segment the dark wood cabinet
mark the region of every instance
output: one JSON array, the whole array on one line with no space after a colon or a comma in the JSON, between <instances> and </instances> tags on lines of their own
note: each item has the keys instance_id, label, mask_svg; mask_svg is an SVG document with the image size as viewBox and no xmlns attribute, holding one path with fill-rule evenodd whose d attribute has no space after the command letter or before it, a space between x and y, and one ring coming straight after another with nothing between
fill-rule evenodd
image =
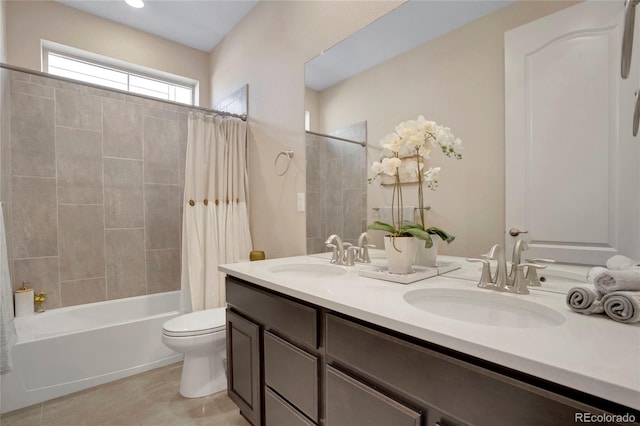
<instances>
[{"instance_id":1,"label":"dark wood cabinet","mask_svg":"<svg viewBox=\"0 0 640 426\"><path fill-rule=\"evenodd\" d=\"M245 417L255 426L283 426L316 425L321 422L320 399L322 352L319 347L319 309L261 289L236 279L227 278L227 313L233 324L244 320L242 333L247 333L247 328L251 328L251 339L230 328L227 341L229 357L234 356L238 359L229 363L229 395L238 406ZM258 354L242 358L240 352L258 349ZM255 404L247 404L244 395L256 395ZM258 365L252 364L255 359L259 361ZM240 370L251 369L251 373Z\"/></svg>"},{"instance_id":2,"label":"dark wood cabinet","mask_svg":"<svg viewBox=\"0 0 640 426\"><path fill-rule=\"evenodd\" d=\"M262 405L261 386L261 364L260 359L261 351L259 326L227 309L226 329L227 333L227 371L228 395L236 404L245 417L255 426L261 426L261 409Z\"/></svg>"},{"instance_id":3,"label":"dark wood cabinet","mask_svg":"<svg viewBox=\"0 0 640 426\"><path fill-rule=\"evenodd\" d=\"M249 421L256 426L361 426L485 426L562 426L575 423L581 413L633 414L635 425L640 425L640 413L629 408L524 374L484 360L472 357L374 325L229 277L227 281L228 318L229 394ZM598 424L626 424L613 421Z\"/></svg>"}]
</instances>

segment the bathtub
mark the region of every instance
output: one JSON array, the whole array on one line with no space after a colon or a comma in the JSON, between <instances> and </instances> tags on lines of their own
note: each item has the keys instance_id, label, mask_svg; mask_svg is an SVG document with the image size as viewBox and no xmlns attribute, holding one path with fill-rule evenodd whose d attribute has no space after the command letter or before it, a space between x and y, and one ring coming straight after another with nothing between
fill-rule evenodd
<instances>
[{"instance_id":1,"label":"bathtub","mask_svg":"<svg viewBox=\"0 0 640 426\"><path fill-rule=\"evenodd\" d=\"M161 341L161 330L163 323L179 314L180 292L176 291L49 310L15 320L18 340L12 351L13 370L9 373L0 377L0 412L4 413L131 375L180 361L183 356L167 348Z\"/></svg>"}]
</instances>

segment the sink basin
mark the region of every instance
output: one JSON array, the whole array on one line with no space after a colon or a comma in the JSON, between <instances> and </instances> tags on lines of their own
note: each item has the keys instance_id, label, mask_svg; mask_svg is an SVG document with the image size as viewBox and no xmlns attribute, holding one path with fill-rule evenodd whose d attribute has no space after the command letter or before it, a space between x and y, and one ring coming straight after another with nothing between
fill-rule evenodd
<instances>
[{"instance_id":1,"label":"sink basin","mask_svg":"<svg viewBox=\"0 0 640 426\"><path fill-rule=\"evenodd\" d=\"M410 291L404 295L405 301L415 307L430 313L459 321L498 327L515 328L538 328L559 326L567 320L561 313L540 304L492 291L476 291L460 289L421 289Z\"/></svg>"},{"instance_id":2,"label":"sink basin","mask_svg":"<svg viewBox=\"0 0 640 426\"><path fill-rule=\"evenodd\" d=\"M327 264L299 263L293 263L291 264L285 264L273 266L269 268L270 272L279 274L296 275L302 275L306 277L323 277L338 276L346 274L346 270L343 268L338 266Z\"/></svg>"}]
</instances>

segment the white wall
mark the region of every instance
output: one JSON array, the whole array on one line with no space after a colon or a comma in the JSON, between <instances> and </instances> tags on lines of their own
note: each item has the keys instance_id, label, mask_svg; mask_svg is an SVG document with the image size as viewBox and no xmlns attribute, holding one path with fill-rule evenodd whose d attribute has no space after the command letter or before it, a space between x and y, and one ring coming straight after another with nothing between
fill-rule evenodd
<instances>
[{"instance_id":1,"label":"white wall","mask_svg":"<svg viewBox=\"0 0 640 426\"><path fill-rule=\"evenodd\" d=\"M463 160L448 159L434 149L429 166L442 166L438 191L425 190L425 202L433 208L427 214L427 225L439 226L458 237L452 245L440 244L441 253L476 257L485 252L494 244L503 242L505 225L504 182L504 32L569 6L574 2L519 1L323 91L319 95L321 109L320 120L326 131L364 120L368 122L368 165L380 158L379 141L401 121L415 118L422 113L426 118L451 127L454 134L462 139L465 147ZM368 203L371 208L390 205L392 188L369 184ZM417 185L405 185L403 192L405 204L417 206ZM370 221L374 218L373 210L369 209ZM375 243L382 244L379 237Z\"/></svg>"},{"instance_id":2,"label":"white wall","mask_svg":"<svg viewBox=\"0 0 640 426\"><path fill-rule=\"evenodd\" d=\"M214 103L244 84L249 84L249 107L250 139L249 143L250 219L254 248L265 251L268 258L305 254L305 212L296 212L296 193L305 192L304 77L304 62L396 7L402 1L260 1L229 35L211 52L210 59L212 99ZM273 163L278 151L294 150L294 157L289 171L282 177L275 176Z\"/></svg>"},{"instance_id":3,"label":"white wall","mask_svg":"<svg viewBox=\"0 0 640 426\"><path fill-rule=\"evenodd\" d=\"M6 9L7 31L6 35L7 49L7 63L41 72L41 39L52 41L80 49L139 65L194 79L200 82L199 93L201 106L210 107L209 68L207 53L140 31L52 1L8 1Z\"/></svg>"},{"instance_id":4,"label":"white wall","mask_svg":"<svg viewBox=\"0 0 640 426\"><path fill-rule=\"evenodd\" d=\"M0 0L0 62L6 62L6 32L7 34L6 27L6 0Z\"/></svg>"}]
</instances>

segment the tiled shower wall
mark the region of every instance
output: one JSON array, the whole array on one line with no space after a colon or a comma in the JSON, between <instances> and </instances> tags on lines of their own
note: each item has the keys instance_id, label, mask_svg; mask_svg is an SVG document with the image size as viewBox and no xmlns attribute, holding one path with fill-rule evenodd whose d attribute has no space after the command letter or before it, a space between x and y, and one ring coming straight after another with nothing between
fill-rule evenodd
<instances>
[{"instance_id":1,"label":"tiled shower wall","mask_svg":"<svg viewBox=\"0 0 640 426\"><path fill-rule=\"evenodd\" d=\"M339 234L344 241L356 244L360 234L366 230L367 223L366 198L367 188L366 149L360 145L306 133L306 214L307 254L319 253L327 251L324 242L330 234ZM331 135L366 143L366 122L362 122L331 132Z\"/></svg>"},{"instance_id":2,"label":"tiled shower wall","mask_svg":"<svg viewBox=\"0 0 640 426\"><path fill-rule=\"evenodd\" d=\"M187 108L105 90L11 70L2 70L9 73L10 189L1 197L10 210L8 227L13 287L18 288L27 280L35 290L47 292L47 308L54 308L180 289L181 237L181 213L187 133Z\"/></svg>"}]
</instances>

